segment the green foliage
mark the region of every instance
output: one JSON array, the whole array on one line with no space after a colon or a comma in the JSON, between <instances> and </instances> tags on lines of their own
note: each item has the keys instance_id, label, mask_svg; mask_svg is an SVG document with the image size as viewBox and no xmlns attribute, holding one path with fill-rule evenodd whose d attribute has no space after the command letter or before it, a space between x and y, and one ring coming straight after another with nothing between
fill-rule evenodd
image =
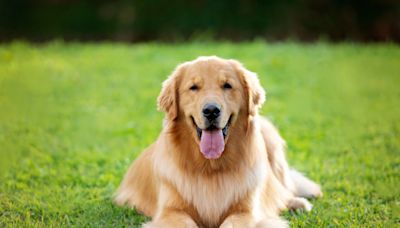
<instances>
[{"instance_id":1,"label":"green foliage","mask_svg":"<svg viewBox=\"0 0 400 228\"><path fill-rule=\"evenodd\" d=\"M37 41L49 40L57 38L63 38L69 40L100 40L147 41L151 40L166 41L175 41L190 40L199 38L209 38L235 40L251 40L255 38L264 38L269 40L296 39L304 41L314 41L322 38L334 41L346 41L350 40L365 41L393 41L400 42L400 36L398 24L400 10L398 1L394 0L376 1L363 1L361 5L359 0L334 1L308 0L253 0L249 1L229 0L193 0L189 1L175 0L134 0L92 1L88 0L62 1L49 0L31 1L18 0L10 1L2 0L0 4L0 40L10 40L21 38Z\"/></svg>"},{"instance_id":2,"label":"green foliage","mask_svg":"<svg viewBox=\"0 0 400 228\"><path fill-rule=\"evenodd\" d=\"M286 43L271 44L260 42L234 44L228 43L196 43L176 45L151 44L131 45L105 43L97 44L62 43L55 42L39 46L16 42L0 47L0 226L56 226L136 226L147 219L127 208L119 208L112 204L112 196L132 160L148 145L155 140L161 128L163 114L156 111L156 99L162 82L178 63L203 55L217 55L242 61L249 69L258 73L269 98L261 111L276 123L288 143L288 156L290 164L320 183L324 191L324 198L313 201L314 209L309 213L286 212L284 216L295 227L320 227L365 226L392 227L400 224L399 178L400 166L400 89L400 48L393 44L371 45L341 44L335 45L320 43L309 45Z\"/></svg>"}]
</instances>

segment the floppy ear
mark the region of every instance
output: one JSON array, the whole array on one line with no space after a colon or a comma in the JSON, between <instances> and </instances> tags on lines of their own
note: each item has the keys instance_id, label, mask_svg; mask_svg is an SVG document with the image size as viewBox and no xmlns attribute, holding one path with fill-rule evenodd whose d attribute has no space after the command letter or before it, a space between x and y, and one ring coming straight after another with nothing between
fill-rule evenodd
<instances>
[{"instance_id":1,"label":"floppy ear","mask_svg":"<svg viewBox=\"0 0 400 228\"><path fill-rule=\"evenodd\" d=\"M248 104L248 113L253 116L257 114L259 109L263 104L265 101L265 92L261 85L260 84L257 74L246 69L242 64L235 60L231 60L231 62L238 73L242 79L245 91Z\"/></svg>"},{"instance_id":2,"label":"floppy ear","mask_svg":"<svg viewBox=\"0 0 400 228\"><path fill-rule=\"evenodd\" d=\"M168 78L168 79L163 82L162 89L158 97L158 110L165 112L166 114L167 119L171 120L175 120L178 116L179 109L178 108L178 81L183 70L183 65L179 65L174 71Z\"/></svg>"}]
</instances>

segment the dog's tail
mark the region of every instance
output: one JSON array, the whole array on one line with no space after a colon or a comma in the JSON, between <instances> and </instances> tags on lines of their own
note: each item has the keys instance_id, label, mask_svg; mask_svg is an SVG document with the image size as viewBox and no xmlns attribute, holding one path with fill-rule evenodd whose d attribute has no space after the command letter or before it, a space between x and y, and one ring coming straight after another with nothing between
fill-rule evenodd
<instances>
[{"instance_id":1,"label":"dog's tail","mask_svg":"<svg viewBox=\"0 0 400 228\"><path fill-rule=\"evenodd\" d=\"M292 168L289 172L290 178L292 179L293 183L293 188L292 190L295 196L307 198L315 198L322 197L323 194L320 186L311 180L306 177L301 173L293 169Z\"/></svg>"}]
</instances>

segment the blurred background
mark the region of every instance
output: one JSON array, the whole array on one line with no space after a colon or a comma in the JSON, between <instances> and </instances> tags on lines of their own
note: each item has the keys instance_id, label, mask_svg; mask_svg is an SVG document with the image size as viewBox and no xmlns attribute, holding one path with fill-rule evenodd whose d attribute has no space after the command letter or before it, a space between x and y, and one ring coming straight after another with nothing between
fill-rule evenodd
<instances>
[{"instance_id":1,"label":"blurred background","mask_svg":"<svg viewBox=\"0 0 400 228\"><path fill-rule=\"evenodd\" d=\"M137 42L150 41L183 41L197 39L230 40L234 41L251 40L257 38L265 39L271 41L288 39L302 41L326 40L331 41L360 41L364 42L387 41L400 42L400 1L396 0L273 0L266 1L258 0L193 0L189 1L179 0L171 0L167 1L159 0L118 0L112 1L96 0L0 0L0 41L8 41L16 39L35 41L45 41L53 39L76 40L82 41L93 40L103 40Z\"/></svg>"}]
</instances>

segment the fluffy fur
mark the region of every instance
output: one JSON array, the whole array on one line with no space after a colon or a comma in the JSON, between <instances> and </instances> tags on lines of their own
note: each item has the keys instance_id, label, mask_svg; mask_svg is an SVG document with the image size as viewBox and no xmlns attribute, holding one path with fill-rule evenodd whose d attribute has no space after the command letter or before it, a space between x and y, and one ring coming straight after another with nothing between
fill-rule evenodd
<instances>
[{"instance_id":1,"label":"fluffy fur","mask_svg":"<svg viewBox=\"0 0 400 228\"><path fill-rule=\"evenodd\" d=\"M258 111L265 99L265 94L255 74L247 70L236 60L227 60L216 57L201 57L195 60L181 64L164 83L158 101L159 109L166 113L164 127L158 139L137 158L129 169L116 195L115 202L121 205L126 204L135 208L145 215L151 217L152 221L143 226L148 227L287 227L287 223L279 217L279 212L286 209L298 209L311 210L312 205L304 198L323 196L319 186L298 172L289 169L284 153L285 143L274 126L266 119L258 115ZM196 133L196 126L204 128L204 119L201 115L201 107L209 101L222 105L220 128L229 124L229 132L225 140L225 148L221 157L214 160L205 159L199 150L199 139ZM229 89L223 88L224 83L228 83L233 87ZM194 84L198 89L190 89Z\"/></svg>"}]
</instances>

